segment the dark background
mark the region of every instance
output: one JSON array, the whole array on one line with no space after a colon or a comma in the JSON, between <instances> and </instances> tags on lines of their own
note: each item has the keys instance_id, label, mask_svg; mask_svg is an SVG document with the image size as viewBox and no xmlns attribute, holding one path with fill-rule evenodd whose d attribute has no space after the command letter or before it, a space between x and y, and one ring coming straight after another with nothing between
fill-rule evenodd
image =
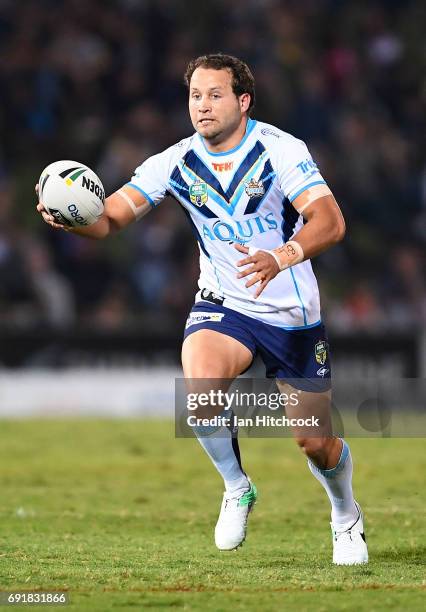
<instances>
[{"instance_id":1,"label":"dark background","mask_svg":"<svg viewBox=\"0 0 426 612\"><path fill-rule=\"evenodd\" d=\"M360 349L367 357L375 348L385 356L409 346L410 360L418 355L417 339L426 319L426 286L424 268L426 174L422 146L425 131L424 6L423 1L249 0L186 2L129 0L0 1L0 365L64 364L83 359L88 344L104 355L135 351L160 359L177 359L181 331L195 292L198 269L198 250L185 217L172 200L165 200L157 210L118 236L100 243L50 229L35 212L34 186L44 166L58 159L78 160L97 171L108 194L125 183L143 160L191 133L183 75L188 60L202 53L221 51L239 56L251 66L257 82L257 105L253 116L304 139L343 210L348 230L344 242L313 262L321 286L324 317L333 340L349 354Z\"/></svg>"}]
</instances>

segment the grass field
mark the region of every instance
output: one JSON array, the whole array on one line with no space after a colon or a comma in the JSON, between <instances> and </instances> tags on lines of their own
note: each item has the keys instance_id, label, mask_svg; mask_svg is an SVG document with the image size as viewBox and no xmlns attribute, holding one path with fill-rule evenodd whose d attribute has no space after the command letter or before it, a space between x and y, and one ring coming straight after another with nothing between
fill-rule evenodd
<instances>
[{"instance_id":1,"label":"grass field","mask_svg":"<svg viewBox=\"0 0 426 612\"><path fill-rule=\"evenodd\" d=\"M425 610L425 579L426 535L424 506L425 442L419 439L349 440L356 465L354 488L366 514L366 530L372 560L367 567L332 567L328 501L319 484L310 474L301 455L290 439L241 440L246 469L258 485L260 497L251 519L246 544L237 552L221 553L214 548L213 531L222 492L220 480L195 440L175 439L171 422L77 420L73 421L29 421L1 422L0 433L0 590L69 590L71 604L61 610L163 610L167 608L210 611L353 610Z\"/></svg>"}]
</instances>

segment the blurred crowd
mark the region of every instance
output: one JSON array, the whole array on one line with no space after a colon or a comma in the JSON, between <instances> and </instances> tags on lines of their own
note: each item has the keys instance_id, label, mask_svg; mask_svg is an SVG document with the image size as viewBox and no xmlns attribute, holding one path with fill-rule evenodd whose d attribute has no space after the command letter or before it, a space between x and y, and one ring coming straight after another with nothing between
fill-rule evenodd
<instances>
[{"instance_id":1,"label":"blurred crowd","mask_svg":"<svg viewBox=\"0 0 426 612\"><path fill-rule=\"evenodd\" d=\"M100 242L81 239L68 233L53 231L36 216L34 186L44 166L57 159L72 159L88 164L99 174L108 194L128 181L140 162L193 132L187 114L187 95L182 76L188 60L202 53L220 51L237 55L251 66L257 83L257 105L253 117L273 124L305 140L343 210L349 228L345 242L319 258L314 265L321 285L324 314L329 326L343 332L418 329L426 317L426 291L424 252L426 237L426 168L422 152L426 83L422 67L425 9L423 0L287 0L207 0L203 2L167 0L0 0L0 315L2 324L21 327L46 325L64 328L80 323L113 330L128 325L143 326L145 314L161 313L182 325L193 298L198 270L198 250L184 214L171 199L119 236Z\"/></svg>"}]
</instances>

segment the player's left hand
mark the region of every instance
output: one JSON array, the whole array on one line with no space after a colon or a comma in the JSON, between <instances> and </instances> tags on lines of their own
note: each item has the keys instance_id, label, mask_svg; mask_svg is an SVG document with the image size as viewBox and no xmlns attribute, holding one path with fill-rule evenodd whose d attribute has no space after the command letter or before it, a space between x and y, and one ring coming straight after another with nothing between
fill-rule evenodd
<instances>
[{"instance_id":1,"label":"player's left hand","mask_svg":"<svg viewBox=\"0 0 426 612\"><path fill-rule=\"evenodd\" d=\"M260 283L254 295L255 300L261 294L267 285L280 271L277 263L273 256L266 251L258 250L254 255L246 257L236 263L237 267L246 266L251 266L238 273L237 278L243 278L249 275L253 274L252 278L249 279L245 286L248 288L258 283ZM238 243L234 243L235 249L241 253L248 255L249 253L249 248Z\"/></svg>"}]
</instances>

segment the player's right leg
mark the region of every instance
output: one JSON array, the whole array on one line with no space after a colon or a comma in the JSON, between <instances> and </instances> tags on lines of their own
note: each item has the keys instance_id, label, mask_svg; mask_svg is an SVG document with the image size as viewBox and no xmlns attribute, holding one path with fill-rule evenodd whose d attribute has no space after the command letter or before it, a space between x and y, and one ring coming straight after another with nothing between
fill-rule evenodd
<instances>
[{"instance_id":1,"label":"player's right leg","mask_svg":"<svg viewBox=\"0 0 426 612\"><path fill-rule=\"evenodd\" d=\"M245 540L248 515L256 499L256 489L242 469L236 431L225 426L217 428L211 427L194 427L194 433L224 480L225 490L220 513L215 532L215 543L220 550L231 550L237 548ZM209 392L210 390L226 392L233 379L249 367L253 358L253 352L237 339L219 331L202 328L198 323L193 333L187 334L182 347L182 363L188 391L192 393ZM211 407L209 413L200 414L195 416L211 417L219 413L221 409Z\"/></svg>"}]
</instances>

